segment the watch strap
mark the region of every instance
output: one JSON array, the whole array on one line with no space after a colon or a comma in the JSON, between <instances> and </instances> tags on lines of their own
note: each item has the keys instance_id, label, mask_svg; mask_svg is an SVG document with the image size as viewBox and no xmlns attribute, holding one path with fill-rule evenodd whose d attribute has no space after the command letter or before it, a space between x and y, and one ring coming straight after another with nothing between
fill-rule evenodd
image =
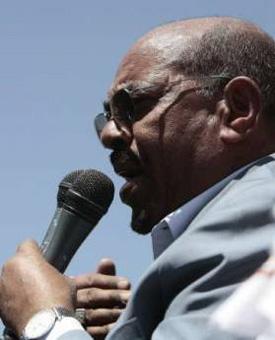
<instances>
[{"instance_id":1,"label":"watch strap","mask_svg":"<svg viewBox=\"0 0 275 340\"><path fill-rule=\"evenodd\" d=\"M75 312L67 309L68 308L60 307L54 307L52 308L53 310L56 314L58 320L60 320L64 317L74 317L74 318L76 317Z\"/></svg>"}]
</instances>

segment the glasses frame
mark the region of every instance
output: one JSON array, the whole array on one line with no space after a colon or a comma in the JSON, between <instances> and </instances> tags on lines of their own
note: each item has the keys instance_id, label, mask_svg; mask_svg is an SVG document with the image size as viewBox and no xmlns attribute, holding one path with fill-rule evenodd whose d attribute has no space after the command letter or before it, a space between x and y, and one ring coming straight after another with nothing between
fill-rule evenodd
<instances>
[{"instance_id":1,"label":"glasses frame","mask_svg":"<svg viewBox=\"0 0 275 340\"><path fill-rule=\"evenodd\" d=\"M115 124L119 126L123 120L124 119L117 119L112 113L105 110L105 111L100 113L95 116L94 121L94 127L96 131L98 138L100 139L101 134L106 124L112 120L116 123ZM200 76L182 79L181 82L192 81L197 80L218 79L223 79L228 80L228 81L232 79L232 76L224 74L223 74L218 75ZM132 102L131 94L131 89L127 88L122 88L114 95L113 99L118 95L124 94L123 93L127 94L129 100ZM132 119L130 113L127 118L128 124L132 124L133 119ZM134 108L133 102L131 105ZM180 95L183 91L182 91L178 94ZM134 115L134 111L133 109L133 113Z\"/></svg>"}]
</instances>

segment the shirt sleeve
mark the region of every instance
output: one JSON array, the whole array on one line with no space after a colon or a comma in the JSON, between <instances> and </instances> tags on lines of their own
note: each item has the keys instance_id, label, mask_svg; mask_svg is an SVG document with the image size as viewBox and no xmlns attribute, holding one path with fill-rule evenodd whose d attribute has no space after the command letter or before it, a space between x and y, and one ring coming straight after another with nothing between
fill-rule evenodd
<instances>
[{"instance_id":1,"label":"shirt sleeve","mask_svg":"<svg viewBox=\"0 0 275 340\"><path fill-rule=\"evenodd\" d=\"M72 317L64 317L59 321L57 321L52 329L46 336L41 339L43 340L91 340L92 338L84 329L81 325L79 321Z\"/></svg>"}]
</instances>

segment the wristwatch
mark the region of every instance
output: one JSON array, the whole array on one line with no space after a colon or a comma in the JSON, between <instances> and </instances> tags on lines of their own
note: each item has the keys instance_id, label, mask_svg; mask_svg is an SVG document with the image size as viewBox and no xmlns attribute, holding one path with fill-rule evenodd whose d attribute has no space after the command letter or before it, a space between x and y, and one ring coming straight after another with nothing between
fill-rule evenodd
<instances>
[{"instance_id":1,"label":"wristwatch","mask_svg":"<svg viewBox=\"0 0 275 340\"><path fill-rule=\"evenodd\" d=\"M75 317L75 313L62 307L54 307L54 308L42 310L35 314L28 322L24 329L20 338L22 340L27 340L38 339L46 335L51 331L54 326L56 322L62 320L63 317L67 316L71 317Z\"/></svg>"}]
</instances>

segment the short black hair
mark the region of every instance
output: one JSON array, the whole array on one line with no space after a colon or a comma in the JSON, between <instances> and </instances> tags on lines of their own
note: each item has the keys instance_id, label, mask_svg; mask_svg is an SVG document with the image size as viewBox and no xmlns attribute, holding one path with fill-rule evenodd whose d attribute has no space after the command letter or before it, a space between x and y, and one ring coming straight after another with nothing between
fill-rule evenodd
<instances>
[{"instance_id":1,"label":"short black hair","mask_svg":"<svg viewBox=\"0 0 275 340\"><path fill-rule=\"evenodd\" d=\"M171 66L179 68L185 75L192 76L227 75L231 78L242 75L249 77L255 81L261 89L264 113L275 116L275 43L273 38L266 33L259 29L254 24L246 23L255 29L243 29L242 26L232 25L229 22L225 23L218 23L203 34L201 38L195 38L188 48L183 51L177 61ZM224 79L212 79L209 83L209 87L201 92L204 96L211 97L219 94L228 80Z\"/></svg>"}]
</instances>

